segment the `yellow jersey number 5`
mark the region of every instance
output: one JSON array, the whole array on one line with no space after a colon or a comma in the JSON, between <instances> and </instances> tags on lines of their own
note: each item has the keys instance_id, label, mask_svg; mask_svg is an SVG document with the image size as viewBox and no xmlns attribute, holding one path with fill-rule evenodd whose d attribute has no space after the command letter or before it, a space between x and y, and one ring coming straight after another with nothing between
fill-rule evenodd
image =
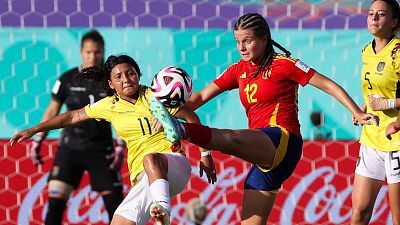
<instances>
[{"instance_id":1,"label":"yellow jersey number 5","mask_svg":"<svg viewBox=\"0 0 400 225\"><path fill-rule=\"evenodd\" d=\"M369 74L371 73L367 72L366 71L364 79L367 81L369 86L368 87L369 90L372 90L372 86L370 82L370 78L369 80L368 75L371 75Z\"/></svg>"}]
</instances>

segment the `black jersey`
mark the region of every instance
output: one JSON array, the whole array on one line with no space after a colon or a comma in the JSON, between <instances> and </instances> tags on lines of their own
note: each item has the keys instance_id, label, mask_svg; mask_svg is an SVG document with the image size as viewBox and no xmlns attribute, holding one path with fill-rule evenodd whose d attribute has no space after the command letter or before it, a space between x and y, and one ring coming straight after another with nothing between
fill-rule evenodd
<instances>
[{"instance_id":1,"label":"black jersey","mask_svg":"<svg viewBox=\"0 0 400 225\"><path fill-rule=\"evenodd\" d=\"M83 79L79 77L79 68L77 67L64 73L55 84L52 91L52 98L62 104L65 103L69 111L79 109L91 103L98 101L106 96L106 91L91 81ZM91 120L72 127L67 127L63 129L59 145L68 145L69 148L81 150L87 149L96 151L96 149L103 151L106 147L107 151L112 151L112 135L110 122Z\"/></svg>"}]
</instances>

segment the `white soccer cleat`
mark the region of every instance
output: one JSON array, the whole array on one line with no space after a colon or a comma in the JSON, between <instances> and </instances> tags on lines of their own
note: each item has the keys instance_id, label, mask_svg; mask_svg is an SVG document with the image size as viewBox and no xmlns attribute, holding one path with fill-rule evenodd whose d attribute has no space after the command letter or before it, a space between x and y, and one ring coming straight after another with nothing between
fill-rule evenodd
<instances>
[{"instance_id":1,"label":"white soccer cleat","mask_svg":"<svg viewBox=\"0 0 400 225\"><path fill-rule=\"evenodd\" d=\"M156 202L153 202L150 206L150 214L153 219L155 219L155 221L156 225L170 225L170 212L162 206ZM153 211L156 207L157 208L161 210L161 216L153 212ZM161 221L160 219L161 217Z\"/></svg>"}]
</instances>

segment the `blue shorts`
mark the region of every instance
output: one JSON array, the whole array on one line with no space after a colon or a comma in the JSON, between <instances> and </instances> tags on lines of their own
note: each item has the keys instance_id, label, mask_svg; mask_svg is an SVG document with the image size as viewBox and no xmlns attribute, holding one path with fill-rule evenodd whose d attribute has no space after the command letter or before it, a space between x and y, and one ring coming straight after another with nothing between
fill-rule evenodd
<instances>
[{"instance_id":1,"label":"blue shorts","mask_svg":"<svg viewBox=\"0 0 400 225\"><path fill-rule=\"evenodd\" d=\"M264 168L257 165L253 164L246 178L244 185L244 189L271 191L276 191L282 186L283 182L291 176L295 169L302 155L302 151L303 139L283 128L279 127L269 127L260 129L260 130L270 137L277 150L273 164L270 168ZM263 149L259 150L263 152Z\"/></svg>"}]
</instances>

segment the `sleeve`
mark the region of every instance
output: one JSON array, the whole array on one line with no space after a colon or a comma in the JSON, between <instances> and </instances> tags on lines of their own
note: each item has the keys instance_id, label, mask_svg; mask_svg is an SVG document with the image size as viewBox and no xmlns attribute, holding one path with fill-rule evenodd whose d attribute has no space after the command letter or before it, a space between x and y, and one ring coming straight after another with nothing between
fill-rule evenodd
<instances>
[{"instance_id":1,"label":"sleeve","mask_svg":"<svg viewBox=\"0 0 400 225\"><path fill-rule=\"evenodd\" d=\"M399 43L397 44L396 45L394 56L395 55L393 58L394 60L393 62L394 70L398 77L399 75L400 77L400 43Z\"/></svg>"},{"instance_id":2,"label":"sleeve","mask_svg":"<svg viewBox=\"0 0 400 225\"><path fill-rule=\"evenodd\" d=\"M288 70L289 75L288 78L300 84L301 86L305 86L309 81L314 74L315 70L304 63L301 60L297 59L293 59L296 61L285 60L285 66Z\"/></svg>"},{"instance_id":3,"label":"sleeve","mask_svg":"<svg viewBox=\"0 0 400 225\"><path fill-rule=\"evenodd\" d=\"M52 91L52 98L56 100L61 103L64 103L67 96L67 87L66 87L68 82L66 78L66 76L62 75L55 83L53 86Z\"/></svg>"},{"instance_id":4,"label":"sleeve","mask_svg":"<svg viewBox=\"0 0 400 225\"><path fill-rule=\"evenodd\" d=\"M226 90L231 90L237 88L239 86L237 78L238 64L234 64L230 66L220 75L220 76L213 81L218 87L225 91Z\"/></svg>"},{"instance_id":5,"label":"sleeve","mask_svg":"<svg viewBox=\"0 0 400 225\"><path fill-rule=\"evenodd\" d=\"M110 102L111 102L110 98L106 97L92 104L90 104L84 107L85 111L88 116L89 117L98 120L105 120L110 122L110 107L111 109Z\"/></svg>"}]
</instances>

